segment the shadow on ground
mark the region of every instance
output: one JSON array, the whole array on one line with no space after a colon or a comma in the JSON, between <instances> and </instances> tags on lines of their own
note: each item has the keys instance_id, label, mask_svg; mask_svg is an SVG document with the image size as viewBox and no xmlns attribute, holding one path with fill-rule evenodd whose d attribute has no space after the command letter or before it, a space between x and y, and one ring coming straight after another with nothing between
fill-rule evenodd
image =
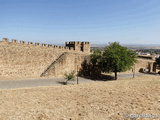
<instances>
[{"instance_id":1,"label":"shadow on ground","mask_svg":"<svg viewBox=\"0 0 160 120\"><path fill-rule=\"evenodd\" d=\"M65 82L67 81L56 81L56 83L63 85L65 85L74 84L75 80L68 80L70 81Z\"/></svg>"},{"instance_id":2,"label":"shadow on ground","mask_svg":"<svg viewBox=\"0 0 160 120\"><path fill-rule=\"evenodd\" d=\"M158 73L150 72L139 72L141 73L151 75L160 75Z\"/></svg>"},{"instance_id":3,"label":"shadow on ground","mask_svg":"<svg viewBox=\"0 0 160 120\"><path fill-rule=\"evenodd\" d=\"M57 81L57 83L62 85L66 85L68 84L64 81Z\"/></svg>"},{"instance_id":4,"label":"shadow on ground","mask_svg":"<svg viewBox=\"0 0 160 120\"><path fill-rule=\"evenodd\" d=\"M110 75L106 75L102 74L100 75L95 77L87 76L83 76L83 78L92 80L97 81L111 81L116 79L112 76Z\"/></svg>"}]
</instances>

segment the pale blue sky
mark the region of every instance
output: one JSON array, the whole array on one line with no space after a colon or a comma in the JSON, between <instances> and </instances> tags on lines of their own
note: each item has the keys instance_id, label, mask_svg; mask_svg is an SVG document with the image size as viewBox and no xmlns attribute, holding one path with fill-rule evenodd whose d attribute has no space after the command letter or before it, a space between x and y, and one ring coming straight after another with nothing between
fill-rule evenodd
<instances>
[{"instance_id":1,"label":"pale blue sky","mask_svg":"<svg viewBox=\"0 0 160 120\"><path fill-rule=\"evenodd\" d=\"M160 44L160 0L0 0L0 38L6 37L10 39L15 39L29 41L44 43L62 44L66 41L89 41L93 44L105 44L109 42L119 41L122 44L153 44L155 43Z\"/></svg>"}]
</instances>

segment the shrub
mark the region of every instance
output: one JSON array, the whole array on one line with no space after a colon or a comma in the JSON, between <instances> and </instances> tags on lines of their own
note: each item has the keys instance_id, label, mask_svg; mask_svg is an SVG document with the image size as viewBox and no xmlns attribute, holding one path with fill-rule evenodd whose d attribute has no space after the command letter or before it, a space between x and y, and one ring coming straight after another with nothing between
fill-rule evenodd
<instances>
[{"instance_id":1,"label":"shrub","mask_svg":"<svg viewBox=\"0 0 160 120\"><path fill-rule=\"evenodd\" d=\"M67 73L64 74L64 78L67 79L66 83L67 85L67 82L71 80L76 80L74 79L75 77L75 71L71 71L73 72Z\"/></svg>"}]
</instances>

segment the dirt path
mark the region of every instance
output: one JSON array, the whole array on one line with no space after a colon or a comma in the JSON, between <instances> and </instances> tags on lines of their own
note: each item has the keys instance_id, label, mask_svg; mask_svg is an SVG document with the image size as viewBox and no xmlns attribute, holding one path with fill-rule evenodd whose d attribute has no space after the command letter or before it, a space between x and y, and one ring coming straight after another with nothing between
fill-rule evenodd
<instances>
[{"instance_id":1,"label":"dirt path","mask_svg":"<svg viewBox=\"0 0 160 120\"><path fill-rule=\"evenodd\" d=\"M47 86L60 85L64 85L64 82L67 81L63 78L54 78L50 79L44 78L46 79L34 79L18 80L1 80L0 83L0 89L7 89L22 88L34 87L43 86ZM128 79L133 77L133 74L118 74L118 79ZM89 82L98 81L96 80L86 79L84 78L78 77L79 84ZM68 84L77 84L77 79L76 77L74 81L69 81ZM136 72L135 77L138 77L143 75L145 75L141 73L137 73ZM114 76L113 74L110 76ZM101 81L100 79L99 81Z\"/></svg>"},{"instance_id":2,"label":"dirt path","mask_svg":"<svg viewBox=\"0 0 160 120\"><path fill-rule=\"evenodd\" d=\"M43 86L47 86L60 85L64 85L64 82L67 81L63 78L54 78L50 79L36 79L20 80L1 80L0 83L0 89L7 89L22 88L34 87ZM134 76L131 74L118 74L118 79L126 79L131 78ZM79 84L87 82L92 82L94 81L90 79L86 79L84 78L78 77L78 80ZM77 84L77 79L76 77L74 81L69 81L68 84ZM135 76L136 77L143 75L145 74L140 73L136 73Z\"/></svg>"},{"instance_id":3,"label":"dirt path","mask_svg":"<svg viewBox=\"0 0 160 120\"><path fill-rule=\"evenodd\" d=\"M52 79L36 79L20 80L1 80L0 83L0 89L7 89L22 88L34 87L43 86L48 86L59 85L63 85L63 84L66 80L63 78L56 78ZM79 77L78 76L79 84L82 83L89 82L93 82L93 81L89 79L86 79ZM68 84L77 84L77 78L73 81L69 81Z\"/></svg>"}]
</instances>

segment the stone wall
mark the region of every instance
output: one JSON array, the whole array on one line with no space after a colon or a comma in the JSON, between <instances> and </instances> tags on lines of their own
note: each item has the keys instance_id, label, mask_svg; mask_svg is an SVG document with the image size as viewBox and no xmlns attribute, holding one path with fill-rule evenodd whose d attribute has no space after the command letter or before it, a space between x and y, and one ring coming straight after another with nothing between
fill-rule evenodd
<instances>
[{"instance_id":1,"label":"stone wall","mask_svg":"<svg viewBox=\"0 0 160 120\"><path fill-rule=\"evenodd\" d=\"M86 53L90 53L90 42L82 42L78 41L78 42L73 41L71 42L66 42L65 45L67 47L69 47L69 49L72 49L76 51L81 51Z\"/></svg>"},{"instance_id":2,"label":"stone wall","mask_svg":"<svg viewBox=\"0 0 160 120\"><path fill-rule=\"evenodd\" d=\"M48 67L42 75L43 76L48 77L57 76L61 76L65 74L65 73L69 73L73 71L75 71L76 75L78 73L81 68L81 65L83 62L87 57L87 55L83 54L74 53L70 53L66 52L67 53L64 53L55 61Z\"/></svg>"},{"instance_id":3,"label":"stone wall","mask_svg":"<svg viewBox=\"0 0 160 120\"><path fill-rule=\"evenodd\" d=\"M154 72L153 69L153 65L155 61L153 60L148 60L150 59L146 60L148 59L142 59L138 58L137 61L137 63L135 65L135 72L140 72L138 71L142 68L143 69L150 69L149 73L150 72Z\"/></svg>"},{"instance_id":4,"label":"stone wall","mask_svg":"<svg viewBox=\"0 0 160 120\"><path fill-rule=\"evenodd\" d=\"M135 73L139 73L141 68L142 69L144 70L145 69L150 69L149 73L150 72L155 72L153 69L153 65L155 61L151 59L148 59L138 58L137 61L133 67L131 68L134 68L129 70L125 72L121 72L124 73L132 73L133 71L132 70L134 69L135 71Z\"/></svg>"},{"instance_id":5,"label":"stone wall","mask_svg":"<svg viewBox=\"0 0 160 120\"><path fill-rule=\"evenodd\" d=\"M56 70L57 72L53 75L56 76L62 76L62 74L67 70L63 69L65 65L67 65L68 67L68 72L72 69L75 64L74 65L75 54L77 54L77 56L86 56L89 54L85 54L82 52L78 51L78 52L74 50L70 50L66 47L53 45L44 44L29 42L26 44L28 42L22 41L21 40L18 44L18 41L14 39L12 39L12 43L11 41L10 43L8 39L2 39L4 40L0 41L0 78L6 77L23 78L31 78L40 77L41 74L44 73L45 70L65 52L68 52L70 57L66 56L65 61L63 61L63 64L56 65ZM72 59L72 62L69 62L69 59ZM79 63L79 67L81 65L80 61ZM64 65L64 66L60 66L63 65ZM70 65L70 69L69 67Z\"/></svg>"},{"instance_id":6,"label":"stone wall","mask_svg":"<svg viewBox=\"0 0 160 120\"><path fill-rule=\"evenodd\" d=\"M83 62L90 53L88 48L90 44L86 42L79 45L85 45L87 46L82 48L87 50L83 50L89 52L83 52L78 49L69 49L68 47L53 45L44 44L22 41L19 42L13 38L11 42L6 38L4 38L0 43L0 78L28 78L47 77L53 77L62 76L66 73L68 73L72 71L79 71ZM154 60L140 59L138 59L138 61L135 65L135 72L139 72L140 67L141 68L145 69L146 67L147 69L150 64L151 70L152 71ZM127 72L131 72L131 69L130 71ZM78 44L77 41L76 44Z\"/></svg>"}]
</instances>

